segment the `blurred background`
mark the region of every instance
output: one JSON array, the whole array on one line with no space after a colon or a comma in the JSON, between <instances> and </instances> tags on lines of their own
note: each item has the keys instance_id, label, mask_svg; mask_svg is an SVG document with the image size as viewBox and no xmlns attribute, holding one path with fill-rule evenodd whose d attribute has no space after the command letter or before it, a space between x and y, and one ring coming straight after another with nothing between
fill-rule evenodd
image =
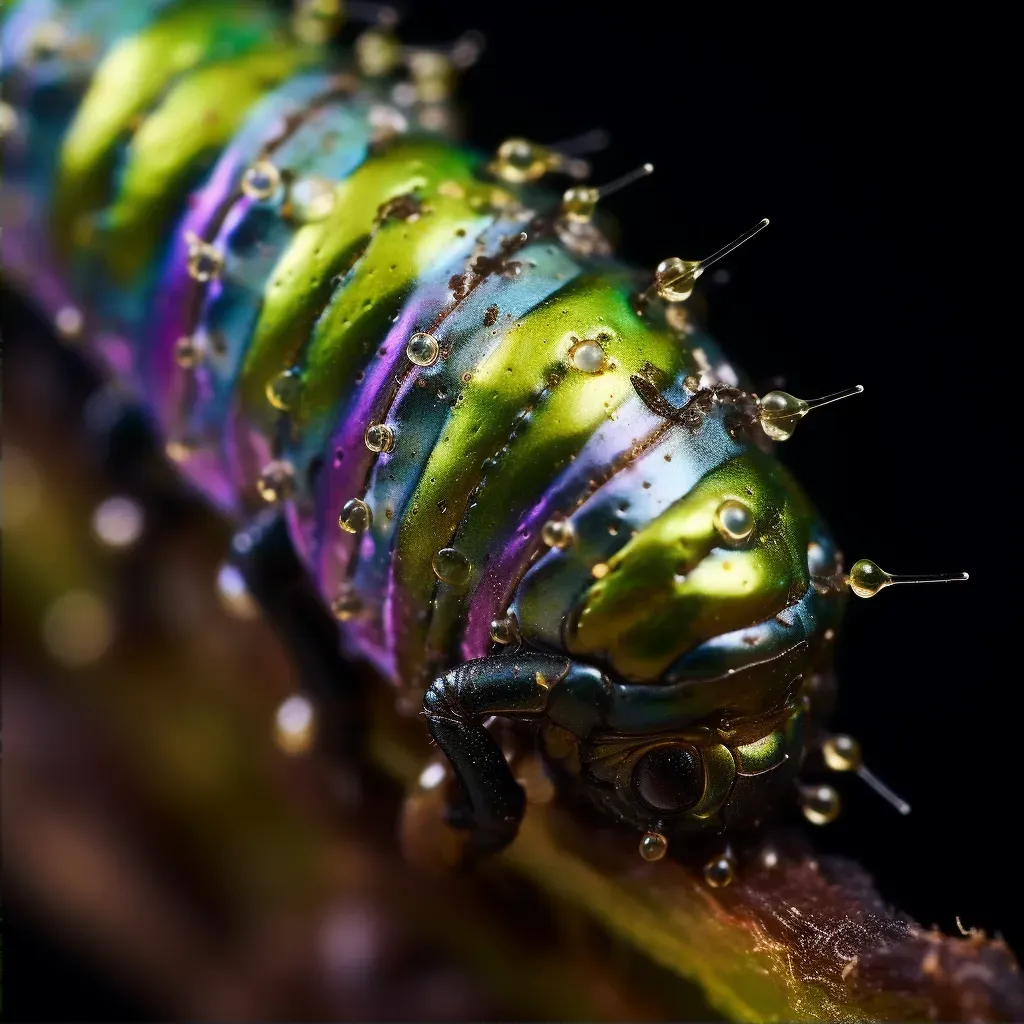
<instances>
[{"instance_id":1,"label":"blurred background","mask_svg":"<svg viewBox=\"0 0 1024 1024\"><path fill-rule=\"evenodd\" d=\"M970 584L902 589L851 606L840 650L837 726L860 737L868 764L914 806L906 820L845 778L843 818L813 836L819 848L857 858L887 898L927 926L978 928L1024 943L1011 826L1015 756L1007 725L1005 649L1013 604L1004 596L1006 532L998 455L1010 406L992 398L984 290L963 273L963 254L978 252L976 166L989 150L973 108L988 79L969 72L985 54L972 26L860 20L828 25L767 13L741 23L709 23L695 10L632 4L612 11L523 0L512 6L409 4L402 38L437 43L478 27L489 46L461 87L468 138L486 149L515 134L550 142L601 126L613 141L594 161L597 183L650 159L657 173L609 202L630 259L652 267L667 255L701 258L767 214L772 227L701 282L712 330L758 384L812 397L860 382L867 392L810 420L781 452L833 526L849 561L870 556L891 572L970 571ZM292 759L273 742L274 712L299 683L273 632L240 604L224 606L213 585L230 530L184 494L149 508L118 506L82 427L98 384L47 340L40 325L3 293L4 751L16 760L4 781L4 1010L11 1019L716 1019L704 995L609 938L587 917L500 870L458 881L406 864L395 834L402 788L382 772L357 772L322 755ZM403 733L403 751L413 773L431 757L423 733Z\"/></svg>"}]
</instances>

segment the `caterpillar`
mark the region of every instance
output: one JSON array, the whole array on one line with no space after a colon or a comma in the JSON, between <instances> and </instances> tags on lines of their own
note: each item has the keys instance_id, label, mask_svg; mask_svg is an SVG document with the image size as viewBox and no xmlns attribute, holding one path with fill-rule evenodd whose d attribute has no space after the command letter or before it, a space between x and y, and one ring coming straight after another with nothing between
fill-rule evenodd
<instances>
[{"instance_id":1,"label":"caterpillar","mask_svg":"<svg viewBox=\"0 0 1024 1024\"><path fill-rule=\"evenodd\" d=\"M183 477L240 525L229 565L271 613L303 623L268 570L283 536L336 621L345 656L370 662L408 713L422 715L461 787L450 816L474 854L495 853L514 839L526 802L490 725L505 719L534 734L559 789L640 833L641 856L654 861L695 835L722 837L704 872L709 885L727 885L736 866L727 837L758 824L795 788L808 819L823 824L839 812L832 786L799 786L799 766L813 746L832 769L854 771L905 809L864 766L854 739L826 733L829 665L847 594L870 597L893 583L967 578L891 576L864 559L846 571L831 532L773 451L810 411L860 388L808 402L779 391L759 396L686 306L702 272L766 222L704 260L667 259L649 273L618 260L594 216L599 202L642 170L600 189L583 183L587 164L568 148L510 138L491 156L457 143L450 95L458 66L472 59L478 43L469 36L447 51L401 47L386 24L366 29L347 53L325 45L341 25L339 4L300 3L291 17L276 5L187 0L23 0L9 7L3 28L4 268L64 337L82 344L149 413ZM565 190L547 187L559 176L577 180Z\"/></svg>"}]
</instances>

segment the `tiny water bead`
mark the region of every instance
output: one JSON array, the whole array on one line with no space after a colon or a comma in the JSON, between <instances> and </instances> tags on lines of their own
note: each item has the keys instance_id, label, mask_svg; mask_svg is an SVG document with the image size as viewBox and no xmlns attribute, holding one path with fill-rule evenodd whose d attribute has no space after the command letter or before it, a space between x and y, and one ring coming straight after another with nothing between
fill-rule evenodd
<instances>
[{"instance_id":1,"label":"tiny water bead","mask_svg":"<svg viewBox=\"0 0 1024 1024\"><path fill-rule=\"evenodd\" d=\"M714 513L714 526L722 538L731 542L741 542L747 540L751 535L754 529L754 518L750 509L741 501L734 499L727 499L720 504Z\"/></svg>"},{"instance_id":2,"label":"tiny water bead","mask_svg":"<svg viewBox=\"0 0 1024 1024\"><path fill-rule=\"evenodd\" d=\"M142 535L145 527L145 517L142 507L135 501L125 496L114 496L104 501L94 510L92 520L92 530L98 541L108 548L127 549L136 543Z\"/></svg>"},{"instance_id":3,"label":"tiny water bead","mask_svg":"<svg viewBox=\"0 0 1024 1024\"><path fill-rule=\"evenodd\" d=\"M432 558L432 569L438 580L454 587L464 587L469 581L471 573L471 565L467 557L456 549L448 547L437 551Z\"/></svg>"},{"instance_id":4,"label":"tiny water bead","mask_svg":"<svg viewBox=\"0 0 1024 1024\"><path fill-rule=\"evenodd\" d=\"M313 745L316 735L316 712L310 700L302 694L295 694L285 699L277 708L274 721L274 735L275 743L282 752L290 756L298 756L309 752Z\"/></svg>"},{"instance_id":5,"label":"tiny water bead","mask_svg":"<svg viewBox=\"0 0 1024 1024\"><path fill-rule=\"evenodd\" d=\"M771 439L777 441L787 441L793 434L800 420L811 410L863 392L863 386L858 385L851 388L817 399L805 401L783 391L776 390L768 393L760 400L760 421L765 434Z\"/></svg>"},{"instance_id":6,"label":"tiny water bead","mask_svg":"<svg viewBox=\"0 0 1024 1024\"><path fill-rule=\"evenodd\" d=\"M349 587L345 587L331 603L330 608L335 618L343 622L350 621L360 616L365 609L364 601Z\"/></svg>"},{"instance_id":7,"label":"tiny water bead","mask_svg":"<svg viewBox=\"0 0 1024 1024\"><path fill-rule=\"evenodd\" d=\"M264 467L257 482L257 489L261 498L268 503L275 503L286 500L290 496L294 481L294 469L289 462L282 460L274 460Z\"/></svg>"},{"instance_id":8,"label":"tiny water bead","mask_svg":"<svg viewBox=\"0 0 1024 1024\"><path fill-rule=\"evenodd\" d=\"M299 402L302 389L302 379L300 373L293 369L281 372L267 383L265 391L267 399L273 408L287 412L295 409Z\"/></svg>"},{"instance_id":9,"label":"tiny water bead","mask_svg":"<svg viewBox=\"0 0 1024 1024\"><path fill-rule=\"evenodd\" d=\"M219 568L216 580L216 589L219 601L226 612L233 617L244 621L256 619L259 615L259 609L249 590L241 570L231 563L224 563Z\"/></svg>"},{"instance_id":10,"label":"tiny water bead","mask_svg":"<svg viewBox=\"0 0 1024 1024\"><path fill-rule=\"evenodd\" d=\"M572 524L567 520L552 519L545 522L541 530L541 537L544 544L551 548L563 550L571 546L574 540L575 534Z\"/></svg>"},{"instance_id":11,"label":"tiny water bead","mask_svg":"<svg viewBox=\"0 0 1024 1024\"><path fill-rule=\"evenodd\" d=\"M372 511L363 499L354 498L347 501L342 508L338 521L340 528L349 533L355 534L369 529L372 524Z\"/></svg>"},{"instance_id":12,"label":"tiny water bead","mask_svg":"<svg viewBox=\"0 0 1024 1024\"><path fill-rule=\"evenodd\" d=\"M720 888L731 884L735 876L735 860L727 854L723 854L707 862L703 868L703 874L706 884L713 888Z\"/></svg>"},{"instance_id":13,"label":"tiny water bead","mask_svg":"<svg viewBox=\"0 0 1024 1024\"><path fill-rule=\"evenodd\" d=\"M603 562L592 565L591 573L594 578L599 580L608 575L610 568L608 564Z\"/></svg>"},{"instance_id":14,"label":"tiny water bead","mask_svg":"<svg viewBox=\"0 0 1024 1024\"><path fill-rule=\"evenodd\" d=\"M846 735L829 736L822 745L822 755L826 765L830 769L837 772L856 771L861 767L862 757L859 744L853 737Z\"/></svg>"},{"instance_id":15,"label":"tiny water bead","mask_svg":"<svg viewBox=\"0 0 1024 1024\"><path fill-rule=\"evenodd\" d=\"M518 637L518 624L512 613L493 619L490 625L490 637L495 643L506 645L513 643Z\"/></svg>"},{"instance_id":16,"label":"tiny water bead","mask_svg":"<svg viewBox=\"0 0 1024 1024\"><path fill-rule=\"evenodd\" d=\"M587 186L575 186L565 191L562 202L561 211L563 216L567 219L576 223L586 223L592 219L600 194L598 188Z\"/></svg>"},{"instance_id":17,"label":"tiny water bead","mask_svg":"<svg viewBox=\"0 0 1024 1024\"><path fill-rule=\"evenodd\" d=\"M302 223L312 223L323 220L331 214L335 205L336 193L334 183L324 177L310 176L295 181L289 191L289 205L291 214L294 219Z\"/></svg>"},{"instance_id":18,"label":"tiny water bead","mask_svg":"<svg viewBox=\"0 0 1024 1024\"><path fill-rule=\"evenodd\" d=\"M666 836L658 832L650 831L642 836L639 846L640 857L649 862L656 862L664 858L669 848L669 842Z\"/></svg>"},{"instance_id":19,"label":"tiny water bead","mask_svg":"<svg viewBox=\"0 0 1024 1024\"><path fill-rule=\"evenodd\" d=\"M832 787L827 785L803 786L800 791L800 805L805 818L814 825L823 825L833 822L839 815L841 808L839 793Z\"/></svg>"},{"instance_id":20,"label":"tiny water bead","mask_svg":"<svg viewBox=\"0 0 1024 1024\"><path fill-rule=\"evenodd\" d=\"M429 367L437 361L440 353L440 344L433 335L423 332L416 332L410 338L406 347L407 358L415 365L423 367Z\"/></svg>"},{"instance_id":21,"label":"tiny water bead","mask_svg":"<svg viewBox=\"0 0 1024 1024\"><path fill-rule=\"evenodd\" d=\"M400 42L392 33L378 30L369 30L362 33L355 41L355 55L357 64L361 73L369 77L384 77L390 75L398 66L402 58L402 48Z\"/></svg>"},{"instance_id":22,"label":"tiny water bead","mask_svg":"<svg viewBox=\"0 0 1024 1024\"><path fill-rule=\"evenodd\" d=\"M395 432L393 428L383 423L377 423L368 425L364 435L364 444L369 451L376 453L388 453L393 450L395 439Z\"/></svg>"},{"instance_id":23,"label":"tiny water bead","mask_svg":"<svg viewBox=\"0 0 1024 1024\"><path fill-rule=\"evenodd\" d=\"M656 269L654 286L656 293L662 300L672 303L685 301L692 293L696 280L703 271L700 261L684 260L677 257L670 257L659 264Z\"/></svg>"},{"instance_id":24,"label":"tiny water bead","mask_svg":"<svg viewBox=\"0 0 1024 1024\"><path fill-rule=\"evenodd\" d=\"M606 353L600 343L594 339L584 339L575 343L570 350L569 354L571 362L575 368L585 373L596 375L602 373L606 367L607 361Z\"/></svg>"},{"instance_id":25,"label":"tiny water bead","mask_svg":"<svg viewBox=\"0 0 1024 1024\"><path fill-rule=\"evenodd\" d=\"M251 199L258 201L265 201L273 197L281 184L281 174L277 167L268 160L260 160L247 169L243 176L241 186L242 192Z\"/></svg>"},{"instance_id":26,"label":"tiny water bead","mask_svg":"<svg viewBox=\"0 0 1024 1024\"><path fill-rule=\"evenodd\" d=\"M896 584L967 581L969 577L967 573L924 575L891 575L869 560L863 559L856 562L846 578L847 583L854 594L863 598L873 597L884 588Z\"/></svg>"},{"instance_id":27,"label":"tiny water bead","mask_svg":"<svg viewBox=\"0 0 1024 1024\"><path fill-rule=\"evenodd\" d=\"M223 269L224 256L216 247L202 240L190 232L186 237L188 248L187 264L189 276L202 284L218 277Z\"/></svg>"},{"instance_id":28,"label":"tiny water bead","mask_svg":"<svg viewBox=\"0 0 1024 1024\"><path fill-rule=\"evenodd\" d=\"M542 177L558 163L556 156L545 147L521 138L514 138L504 141L499 147L492 168L496 174L506 182L518 184L537 180Z\"/></svg>"}]
</instances>

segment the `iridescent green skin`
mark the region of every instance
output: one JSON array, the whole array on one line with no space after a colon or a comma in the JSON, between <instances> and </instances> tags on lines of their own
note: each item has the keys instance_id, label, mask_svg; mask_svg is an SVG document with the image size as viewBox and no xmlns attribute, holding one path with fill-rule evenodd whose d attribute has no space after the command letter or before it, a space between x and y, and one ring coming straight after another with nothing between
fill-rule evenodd
<instances>
[{"instance_id":1,"label":"iridescent green skin","mask_svg":"<svg viewBox=\"0 0 1024 1024\"><path fill-rule=\"evenodd\" d=\"M4 237L5 259L46 304L86 300L93 348L143 397L172 443L189 448L181 468L213 500L241 517L257 509L256 481L271 458L295 468L285 511L296 548L327 602L347 599L342 640L408 694L427 693L430 725L472 789L466 751L487 746L469 719L486 711L546 724L574 736L571 752L548 752L599 804L639 827L681 831L755 821L799 765L808 683L826 664L840 605L836 548L800 489L771 455L735 373L703 330L638 297L650 278L614 260L598 231L562 219L557 193L503 183L480 156L431 129L444 108L391 105L391 82L360 80L318 51L292 42L270 8L193 0L123 4L97 0L22 0L3 27L19 121L6 189L30 214ZM645 750L672 742L699 752L701 787L692 804L670 815L637 796L636 763ZM641 376L677 407L694 397L682 383L692 373L721 389L690 429L653 412L636 389ZM333 203L320 219L298 216L288 183L310 178L333 182ZM273 161L286 183L264 199L242 194L242 174L258 159ZM745 504L755 523L749 539L732 541L716 527L716 511L727 499ZM197 238L215 248L224 265L208 282L188 273L189 250ZM482 704L452 712L451 671L468 663ZM417 366L404 353L416 331L433 334L442 350L433 366ZM373 522L357 535L338 529L339 513L353 497L367 502ZM32 48L40 25L57 19L71 44L41 58ZM283 410L268 401L268 387L286 370L301 379L301 394ZM521 638L509 656L491 638L491 620L512 615ZM388 423L396 437L392 451L372 452L362 438L373 422ZM551 518L571 525L572 544L548 549L540 533ZM206 354L196 367L181 367L174 353L181 337L196 339ZM603 365L577 364L572 355L584 341L603 349ZM463 573L434 572L440 549L456 549ZM460 728L442 741L446 713Z\"/></svg>"}]
</instances>

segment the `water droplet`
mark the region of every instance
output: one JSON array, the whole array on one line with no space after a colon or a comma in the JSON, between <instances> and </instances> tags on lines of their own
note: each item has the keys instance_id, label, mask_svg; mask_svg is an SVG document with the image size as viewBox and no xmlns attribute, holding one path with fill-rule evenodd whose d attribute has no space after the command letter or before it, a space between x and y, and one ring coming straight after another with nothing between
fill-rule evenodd
<instances>
[{"instance_id":1,"label":"water droplet","mask_svg":"<svg viewBox=\"0 0 1024 1024\"><path fill-rule=\"evenodd\" d=\"M607 358L604 350L600 343L593 339L585 339L573 345L569 353L571 361L576 369L589 374L601 374L606 366Z\"/></svg>"},{"instance_id":2,"label":"water droplet","mask_svg":"<svg viewBox=\"0 0 1024 1024\"><path fill-rule=\"evenodd\" d=\"M363 32L355 41L355 58L360 71L368 77L384 77L390 75L397 67L402 57L401 44L391 32L371 29Z\"/></svg>"},{"instance_id":3,"label":"water droplet","mask_svg":"<svg viewBox=\"0 0 1024 1024\"><path fill-rule=\"evenodd\" d=\"M12 135L17 131L18 125L18 117L15 109L5 102L0 101L0 141Z\"/></svg>"},{"instance_id":4,"label":"water droplet","mask_svg":"<svg viewBox=\"0 0 1024 1024\"><path fill-rule=\"evenodd\" d=\"M560 209L564 217L576 223L586 223L592 219L600 195L598 189L590 186L574 186L565 191Z\"/></svg>"},{"instance_id":5,"label":"water droplet","mask_svg":"<svg viewBox=\"0 0 1024 1024\"><path fill-rule=\"evenodd\" d=\"M294 479L294 470L291 464L283 460L273 460L264 468L257 483L257 489L261 498L268 503L275 503L287 499L291 492Z\"/></svg>"},{"instance_id":6,"label":"water droplet","mask_svg":"<svg viewBox=\"0 0 1024 1024\"><path fill-rule=\"evenodd\" d=\"M469 581L471 573L471 565L467 557L454 548L444 548L435 553L432 559L432 566L435 576L442 582L454 587L464 587Z\"/></svg>"},{"instance_id":7,"label":"water droplet","mask_svg":"<svg viewBox=\"0 0 1024 1024\"><path fill-rule=\"evenodd\" d=\"M874 563L866 559L861 559L854 564L847 578L848 584L856 596L867 598L874 596L891 582L891 576Z\"/></svg>"},{"instance_id":8,"label":"water droplet","mask_svg":"<svg viewBox=\"0 0 1024 1024\"><path fill-rule=\"evenodd\" d=\"M316 175L296 180L289 190L289 203L293 217L303 223L311 223L323 220L331 214L335 205L336 193L334 183L325 178Z\"/></svg>"},{"instance_id":9,"label":"water droplet","mask_svg":"<svg viewBox=\"0 0 1024 1024\"><path fill-rule=\"evenodd\" d=\"M703 873L706 884L713 888L719 888L729 885L733 881L735 873L735 862L730 856L723 854L709 861L704 865Z\"/></svg>"},{"instance_id":10,"label":"water droplet","mask_svg":"<svg viewBox=\"0 0 1024 1024\"><path fill-rule=\"evenodd\" d=\"M332 614L340 621L349 621L361 615L365 608L363 601L355 591L349 586L345 586L338 595L331 603Z\"/></svg>"},{"instance_id":11,"label":"water droplet","mask_svg":"<svg viewBox=\"0 0 1024 1024\"><path fill-rule=\"evenodd\" d=\"M571 523L567 520L558 520L552 519L543 524L541 532L541 538L548 547L564 550L571 546L574 540L575 532Z\"/></svg>"},{"instance_id":12,"label":"water droplet","mask_svg":"<svg viewBox=\"0 0 1024 1024\"><path fill-rule=\"evenodd\" d=\"M805 818L813 824L820 825L828 824L837 818L841 808L839 794L833 787L826 785L802 787L800 791L800 804Z\"/></svg>"},{"instance_id":13,"label":"water droplet","mask_svg":"<svg viewBox=\"0 0 1024 1024\"><path fill-rule=\"evenodd\" d=\"M145 520L142 508L138 503L127 497L115 496L104 501L94 510L92 518L92 531L102 545L113 548L125 549L135 544L142 535Z\"/></svg>"},{"instance_id":14,"label":"water droplet","mask_svg":"<svg viewBox=\"0 0 1024 1024\"><path fill-rule=\"evenodd\" d=\"M242 620L255 620L259 615L259 608L249 590L241 570L231 563L223 563L219 569L216 580L216 589L219 601L226 612L235 618Z\"/></svg>"},{"instance_id":15,"label":"water droplet","mask_svg":"<svg viewBox=\"0 0 1024 1024\"><path fill-rule=\"evenodd\" d=\"M338 522L341 529L349 533L355 534L369 529L372 524L372 510L362 499L354 498L347 501L342 508Z\"/></svg>"},{"instance_id":16,"label":"water droplet","mask_svg":"<svg viewBox=\"0 0 1024 1024\"><path fill-rule=\"evenodd\" d=\"M175 342L175 361L180 368L187 369L193 368L199 363L201 352L194 338L190 336L182 336Z\"/></svg>"},{"instance_id":17,"label":"water droplet","mask_svg":"<svg viewBox=\"0 0 1024 1024\"><path fill-rule=\"evenodd\" d=\"M776 441L784 441L790 438L799 422L810 409L807 402L782 391L772 391L761 398L760 419L763 430L768 437Z\"/></svg>"},{"instance_id":18,"label":"water droplet","mask_svg":"<svg viewBox=\"0 0 1024 1024\"><path fill-rule=\"evenodd\" d=\"M730 542L741 542L750 537L754 529L754 518L749 508L743 503L734 499L728 499L719 505L714 514L714 526L723 539Z\"/></svg>"},{"instance_id":19,"label":"water droplet","mask_svg":"<svg viewBox=\"0 0 1024 1024\"><path fill-rule=\"evenodd\" d=\"M191 233L185 237L188 244L187 264L189 276L199 282L207 282L218 277L223 269L224 261L224 256L216 247L204 241Z\"/></svg>"},{"instance_id":20,"label":"water droplet","mask_svg":"<svg viewBox=\"0 0 1024 1024\"><path fill-rule=\"evenodd\" d=\"M72 305L65 305L58 310L54 323L58 334L64 339L69 341L77 339L81 335L84 325L84 316L81 310Z\"/></svg>"},{"instance_id":21,"label":"water droplet","mask_svg":"<svg viewBox=\"0 0 1024 1024\"><path fill-rule=\"evenodd\" d=\"M691 296L696 279L702 272L700 261L687 261L674 256L661 262L655 270L655 289L658 296L665 301L672 303L684 301Z\"/></svg>"},{"instance_id":22,"label":"water droplet","mask_svg":"<svg viewBox=\"0 0 1024 1024\"><path fill-rule=\"evenodd\" d=\"M549 149L521 138L514 138L504 141L499 147L492 168L495 173L505 181L518 184L539 179L551 169L557 161Z\"/></svg>"},{"instance_id":23,"label":"water droplet","mask_svg":"<svg viewBox=\"0 0 1024 1024\"><path fill-rule=\"evenodd\" d=\"M371 424L367 427L364 437L365 446L369 451L377 453L387 453L393 450L395 438L395 432L392 427L382 424Z\"/></svg>"},{"instance_id":24,"label":"water droplet","mask_svg":"<svg viewBox=\"0 0 1024 1024\"><path fill-rule=\"evenodd\" d=\"M518 637L518 624L513 614L509 613L493 620L490 625L490 635L492 640L499 644L505 645L513 643Z\"/></svg>"},{"instance_id":25,"label":"water droplet","mask_svg":"<svg viewBox=\"0 0 1024 1024\"><path fill-rule=\"evenodd\" d=\"M828 738L822 746L822 755L826 765L830 770L840 772L855 771L860 767L862 762L860 746L853 737L846 735L835 735Z\"/></svg>"},{"instance_id":26,"label":"water droplet","mask_svg":"<svg viewBox=\"0 0 1024 1024\"><path fill-rule=\"evenodd\" d=\"M260 160L247 169L243 176L241 186L242 192L248 197L257 201L266 201L273 197L281 184L281 173L274 164L268 160Z\"/></svg>"},{"instance_id":27,"label":"water droplet","mask_svg":"<svg viewBox=\"0 0 1024 1024\"><path fill-rule=\"evenodd\" d=\"M407 358L417 366L426 367L433 365L438 359L440 351L439 342L430 333L418 332L411 336L407 344L406 351Z\"/></svg>"},{"instance_id":28,"label":"water droplet","mask_svg":"<svg viewBox=\"0 0 1024 1024\"><path fill-rule=\"evenodd\" d=\"M609 573L610 569L607 563L597 563L591 568L591 573L594 578L599 580L604 578Z\"/></svg>"},{"instance_id":29,"label":"water droplet","mask_svg":"<svg viewBox=\"0 0 1024 1024\"><path fill-rule=\"evenodd\" d=\"M265 393L270 404L279 411L292 411L297 405L301 396L302 386L302 379L300 374L295 368L280 373L271 380L266 386Z\"/></svg>"},{"instance_id":30,"label":"water droplet","mask_svg":"<svg viewBox=\"0 0 1024 1024\"><path fill-rule=\"evenodd\" d=\"M656 862L664 858L668 851L669 842L666 836L657 832L649 831L643 835L639 845L640 857L649 862Z\"/></svg>"},{"instance_id":31,"label":"water droplet","mask_svg":"<svg viewBox=\"0 0 1024 1024\"><path fill-rule=\"evenodd\" d=\"M72 591L58 598L45 613L42 628L43 642L50 655L67 668L82 668L99 660L113 642L114 620L108 605L95 594L87 591Z\"/></svg>"},{"instance_id":32,"label":"water droplet","mask_svg":"<svg viewBox=\"0 0 1024 1024\"><path fill-rule=\"evenodd\" d=\"M316 733L316 712L310 700L302 694L295 694L284 700L279 706L275 714L274 725L274 739L278 747L283 753L293 756L305 754L312 748Z\"/></svg>"}]
</instances>

